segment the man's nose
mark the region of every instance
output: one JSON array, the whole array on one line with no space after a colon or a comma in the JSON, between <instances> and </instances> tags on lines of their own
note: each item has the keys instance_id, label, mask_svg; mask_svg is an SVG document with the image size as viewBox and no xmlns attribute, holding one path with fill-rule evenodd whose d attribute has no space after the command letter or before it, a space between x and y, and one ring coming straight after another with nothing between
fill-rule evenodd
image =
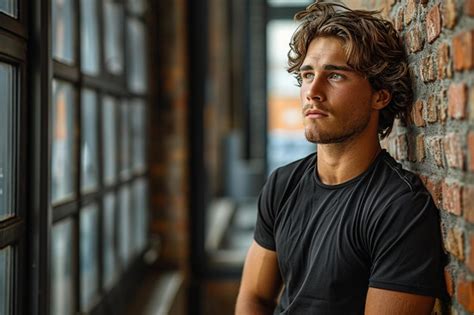
<instances>
[{"instance_id":1,"label":"man's nose","mask_svg":"<svg viewBox=\"0 0 474 315\"><path fill-rule=\"evenodd\" d=\"M307 100L311 100L315 99L319 101L323 100L324 98L323 80L322 80L321 76L315 76L313 80L308 87L307 91L306 92L306 96Z\"/></svg>"}]
</instances>

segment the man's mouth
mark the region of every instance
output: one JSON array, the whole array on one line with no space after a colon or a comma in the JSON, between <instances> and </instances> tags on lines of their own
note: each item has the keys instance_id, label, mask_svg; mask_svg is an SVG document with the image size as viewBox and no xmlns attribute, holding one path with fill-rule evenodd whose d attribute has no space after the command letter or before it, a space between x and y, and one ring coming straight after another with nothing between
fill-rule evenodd
<instances>
[{"instance_id":1,"label":"man's mouth","mask_svg":"<svg viewBox=\"0 0 474 315\"><path fill-rule=\"evenodd\" d=\"M305 117L312 119L317 119L324 118L328 116L328 114L322 111L314 109L310 109L305 112Z\"/></svg>"}]
</instances>

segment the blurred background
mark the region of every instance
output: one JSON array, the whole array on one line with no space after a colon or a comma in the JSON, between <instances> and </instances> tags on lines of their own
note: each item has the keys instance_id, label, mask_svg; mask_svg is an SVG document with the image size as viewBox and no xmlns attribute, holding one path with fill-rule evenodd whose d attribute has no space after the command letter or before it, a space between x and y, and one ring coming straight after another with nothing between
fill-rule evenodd
<instances>
[{"instance_id":1,"label":"blurred background","mask_svg":"<svg viewBox=\"0 0 474 315\"><path fill-rule=\"evenodd\" d=\"M311 153L315 148L304 139L296 80L285 71L289 40L296 27L292 17L312 1L252 0L41 0L0 0L0 181L0 314L233 314L245 254L252 240L258 194L269 173L277 167Z\"/></svg>"},{"instance_id":2,"label":"blurred background","mask_svg":"<svg viewBox=\"0 0 474 315\"><path fill-rule=\"evenodd\" d=\"M285 71L289 40L296 27L292 16L312 2L301 0L0 0L0 315L68 315L79 314L106 315L220 315L233 314L245 254L252 241L258 195L270 171L316 150L314 145L305 142L296 80ZM405 167L420 175L440 210L444 246L449 255L445 274L450 300L436 304L433 314L474 314L474 44L474 0L353 0L345 2L351 7L382 8L382 15L392 20L406 47L416 100L411 114L413 123L408 125L397 123L383 146Z\"/></svg>"}]
</instances>

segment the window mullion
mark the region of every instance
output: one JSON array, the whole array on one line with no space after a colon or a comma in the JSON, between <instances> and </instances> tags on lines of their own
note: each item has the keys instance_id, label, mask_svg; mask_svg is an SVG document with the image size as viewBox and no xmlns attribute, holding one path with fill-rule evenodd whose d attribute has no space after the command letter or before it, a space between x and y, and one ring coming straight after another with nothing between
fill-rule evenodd
<instances>
[{"instance_id":1,"label":"window mullion","mask_svg":"<svg viewBox=\"0 0 474 315\"><path fill-rule=\"evenodd\" d=\"M26 313L41 315L49 315L50 302L50 256L51 222L52 216L50 204L50 159L51 155L50 148L50 130L51 124L49 112L51 99L52 59L52 52L50 48L51 38L51 1L31 1L31 22L33 40L28 54L30 62L31 92L29 99L31 103L31 119L33 127L30 134L32 152L31 177L29 189L32 193L29 232L30 262L28 292L29 308Z\"/></svg>"}]
</instances>

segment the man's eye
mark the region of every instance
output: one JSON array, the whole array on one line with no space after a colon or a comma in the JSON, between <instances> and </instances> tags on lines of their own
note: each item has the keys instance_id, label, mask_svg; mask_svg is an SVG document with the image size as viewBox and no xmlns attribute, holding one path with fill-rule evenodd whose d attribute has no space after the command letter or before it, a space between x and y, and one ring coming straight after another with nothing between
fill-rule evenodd
<instances>
[{"instance_id":1,"label":"man's eye","mask_svg":"<svg viewBox=\"0 0 474 315\"><path fill-rule=\"evenodd\" d=\"M343 75L336 73L331 73L328 77L329 79L337 81L342 80L344 78Z\"/></svg>"},{"instance_id":2,"label":"man's eye","mask_svg":"<svg viewBox=\"0 0 474 315\"><path fill-rule=\"evenodd\" d=\"M308 80L312 80L314 78L314 74L310 73L306 72L308 73L304 73L301 75L303 79Z\"/></svg>"}]
</instances>

